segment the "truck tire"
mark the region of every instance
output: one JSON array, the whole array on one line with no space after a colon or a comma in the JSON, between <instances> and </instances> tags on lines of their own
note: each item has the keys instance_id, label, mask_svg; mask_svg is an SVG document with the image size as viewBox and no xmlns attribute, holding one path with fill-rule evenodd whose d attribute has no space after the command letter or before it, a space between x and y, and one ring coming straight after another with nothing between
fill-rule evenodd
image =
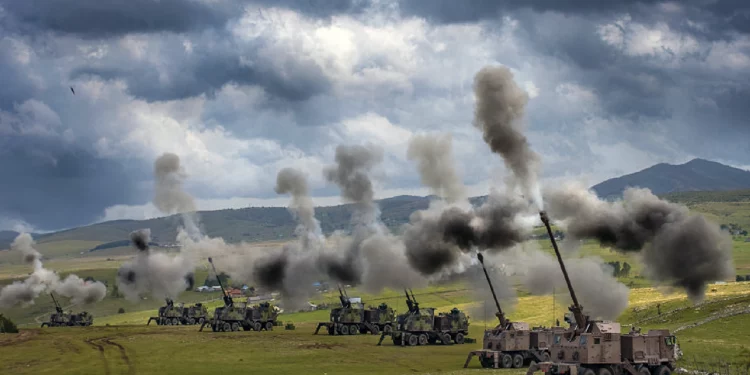
<instances>
[{"instance_id":1,"label":"truck tire","mask_svg":"<svg viewBox=\"0 0 750 375\"><path fill-rule=\"evenodd\" d=\"M177 318L173 318L172 321L172 325L179 325L180 323L178 319Z\"/></svg>"},{"instance_id":2,"label":"truck tire","mask_svg":"<svg viewBox=\"0 0 750 375\"><path fill-rule=\"evenodd\" d=\"M610 369L606 367L603 367L598 370L598 375L613 375L611 370Z\"/></svg>"},{"instance_id":3,"label":"truck tire","mask_svg":"<svg viewBox=\"0 0 750 375\"><path fill-rule=\"evenodd\" d=\"M428 343L428 339L427 335L423 333L424 334L420 334L418 339L419 343L419 345L425 345Z\"/></svg>"},{"instance_id":4,"label":"truck tire","mask_svg":"<svg viewBox=\"0 0 750 375\"><path fill-rule=\"evenodd\" d=\"M199 324L204 325L202 324L206 321L205 320L204 318L200 318L198 322Z\"/></svg>"},{"instance_id":5,"label":"truck tire","mask_svg":"<svg viewBox=\"0 0 750 375\"><path fill-rule=\"evenodd\" d=\"M359 333L359 326L356 324L352 324L349 328L349 333L350 335L354 335L358 333Z\"/></svg>"},{"instance_id":6,"label":"truck tire","mask_svg":"<svg viewBox=\"0 0 750 375\"><path fill-rule=\"evenodd\" d=\"M456 344L463 344L464 342L464 334L460 332L459 331L456 335L454 340Z\"/></svg>"},{"instance_id":7,"label":"truck tire","mask_svg":"<svg viewBox=\"0 0 750 375\"><path fill-rule=\"evenodd\" d=\"M378 326L377 325L373 325L372 328L372 334L376 335L380 333L380 330Z\"/></svg>"},{"instance_id":8,"label":"truck tire","mask_svg":"<svg viewBox=\"0 0 750 375\"><path fill-rule=\"evenodd\" d=\"M259 322L254 322L253 325L253 329L256 331L261 331L262 328L262 324Z\"/></svg>"},{"instance_id":9,"label":"truck tire","mask_svg":"<svg viewBox=\"0 0 750 375\"><path fill-rule=\"evenodd\" d=\"M232 328L230 323L229 322L225 322L223 325L223 331L226 332L231 332Z\"/></svg>"},{"instance_id":10,"label":"truck tire","mask_svg":"<svg viewBox=\"0 0 750 375\"><path fill-rule=\"evenodd\" d=\"M444 345L451 345L451 341L452 339L450 334L448 333L444 333L442 337L442 341Z\"/></svg>"},{"instance_id":11,"label":"truck tire","mask_svg":"<svg viewBox=\"0 0 750 375\"><path fill-rule=\"evenodd\" d=\"M172 325L172 321L168 319L166 319L166 325L170 326Z\"/></svg>"},{"instance_id":12,"label":"truck tire","mask_svg":"<svg viewBox=\"0 0 750 375\"><path fill-rule=\"evenodd\" d=\"M196 323L196 322L195 318L189 318L188 324L189 323L191 325L195 325Z\"/></svg>"},{"instance_id":13,"label":"truck tire","mask_svg":"<svg viewBox=\"0 0 750 375\"><path fill-rule=\"evenodd\" d=\"M584 368L583 371L582 375L596 375L594 371L595 370L593 370L589 368Z\"/></svg>"},{"instance_id":14,"label":"truck tire","mask_svg":"<svg viewBox=\"0 0 750 375\"><path fill-rule=\"evenodd\" d=\"M523 367L524 361L524 359L522 355L520 354L516 354L514 355L513 356L513 368L519 368Z\"/></svg>"},{"instance_id":15,"label":"truck tire","mask_svg":"<svg viewBox=\"0 0 750 375\"><path fill-rule=\"evenodd\" d=\"M272 331L273 329L273 323L269 321L270 322L266 322L265 329L268 331Z\"/></svg>"},{"instance_id":16,"label":"truck tire","mask_svg":"<svg viewBox=\"0 0 750 375\"><path fill-rule=\"evenodd\" d=\"M671 375L671 371L668 366L662 365L653 370L653 375Z\"/></svg>"},{"instance_id":17,"label":"truck tire","mask_svg":"<svg viewBox=\"0 0 750 375\"><path fill-rule=\"evenodd\" d=\"M341 325L340 329L340 333L343 335L348 335L349 333L349 327L346 325Z\"/></svg>"},{"instance_id":18,"label":"truck tire","mask_svg":"<svg viewBox=\"0 0 750 375\"><path fill-rule=\"evenodd\" d=\"M233 332L239 331L240 325L239 327L239 323L235 322L233 322L231 327Z\"/></svg>"},{"instance_id":19,"label":"truck tire","mask_svg":"<svg viewBox=\"0 0 750 375\"><path fill-rule=\"evenodd\" d=\"M644 365L645 366L640 367L637 371L639 375L651 375L651 373L648 367Z\"/></svg>"},{"instance_id":20,"label":"truck tire","mask_svg":"<svg viewBox=\"0 0 750 375\"><path fill-rule=\"evenodd\" d=\"M513 367L513 359L511 355L507 353L503 353L502 355L501 353L500 364L501 368L503 368L508 369Z\"/></svg>"},{"instance_id":21,"label":"truck tire","mask_svg":"<svg viewBox=\"0 0 750 375\"><path fill-rule=\"evenodd\" d=\"M415 346L418 344L419 340L418 341L418 336L414 335L410 335L408 339L408 342L409 346Z\"/></svg>"}]
</instances>

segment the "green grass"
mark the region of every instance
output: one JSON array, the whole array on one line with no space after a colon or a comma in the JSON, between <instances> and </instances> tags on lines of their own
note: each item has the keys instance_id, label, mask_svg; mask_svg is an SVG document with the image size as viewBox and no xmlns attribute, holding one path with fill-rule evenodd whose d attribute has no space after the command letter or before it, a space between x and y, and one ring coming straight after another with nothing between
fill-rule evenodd
<instances>
[{"instance_id":1,"label":"green grass","mask_svg":"<svg viewBox=\"0 0 750 375\"><path fill-rule=\"evenodd\" d=\"M282 374L303 373L334 374L392 373L397 374L475 374L488 373L473 362L467 370L462 368L468 352L478 348L481 344L405 348L395 347L386 339L381 347L376 346L379 337L374 335L344 336L312 335L317 322L328 320L328 311L282 314L281 321L295 321L296 330L286 331L278 327L272 332L213 333L209 331L199 332L196 326L179 327L145 326L149 313L122 314L95 321L97 326L81 328L22 329L22 334L0 336L3 358L0 364L0 373L27 374L102 374L107 369L112 373L211 373L219 369L225 373L233 371ZM652 288L633 289L630 298L630 308L619 320L625 325L643 317L657 316L656 303L660 303L665 322L653 320L643 329L659 327L674 328L688 322L699 320L733 305L748 305L750 301L750 283L730 283L711 286L705 304L670 314L672 310L689 305L683 293L664 294ZM715 321L679 332L677 336L686 358L740 360L740 351L750 333L750 314ZM537 325L551 323L552 296L522 296L509 318ZM452 307L467 308L477 304L466 300L459 284L414 291L423 306L433 306L440 310ZM470 337L480 338L484 329L495 324L493 319L476 316L471 319ZM386 291L381 295L369 297L371 302L400 298L398 291ZM525 371L501 370L500 373L521 374ZM333 294L323 295L321 300L332 300ZM561 315L564 307L558 304L557 310ZM632 313L631 309L639 309L639 316Z\"/></svg>"}]
</instances>

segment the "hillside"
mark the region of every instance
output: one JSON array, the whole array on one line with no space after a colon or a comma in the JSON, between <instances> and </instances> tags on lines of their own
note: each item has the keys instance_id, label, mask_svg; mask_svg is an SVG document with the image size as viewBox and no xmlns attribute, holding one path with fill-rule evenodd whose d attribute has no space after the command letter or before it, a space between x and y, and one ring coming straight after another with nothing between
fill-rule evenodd
<instances>
[{"instance_id":1,"label":"hillside","mask_svg":"<svg viewBox=\"0 0 750 375\"><path fill-rule=\"evenodd\" d=\"M150 228L154 242L164 246L174 242L178 227L181 225L181 217L175 216L140 221L134 220L122 220L106 222L49 234L33 234L46 257L52 255L45 251L46 245L65 244L68 250L60 248L57 255L77 254L81 251L93 250L100 251L121 248L127 245L130 231L142 228ZM293 237L296 222L285 207L253 207L248 208L213 211L200 211L198 215L203 232L212 237L221 237L226 241L231 243L287 240ZM666 199L688 205L692 210L706 214L709 219L721 224L735 224L750 230L750 189L746 190L706 192L684 192L661 195ZM378 201L383 222L396 233L413 212L426 208L433 197L398 196ZM320 220L323 231L328 235L336 230L347 230L352 210L351 204L337 206L316 208L316 217ZM0 238L0 249L6 249L18 233L5 231ZM473 204L479 204L485 197L471 198Z\"/></svg>"},{"instance_id":2,"label":"hillside","mask_svg":"<svg viewBox=\"0 0 750 375\"><path fill-rule=\"evenodd\" d=\"M745 189L750 189L750 172L711 161L700 159L694 159L684 164L676 165L661 163L645 169L638 172L607 180L591 187L603 199L619 198L626 187L639 187L648 188L657 195L679 192L706 191L723 191Z\"/></svg>"}]
</instances>

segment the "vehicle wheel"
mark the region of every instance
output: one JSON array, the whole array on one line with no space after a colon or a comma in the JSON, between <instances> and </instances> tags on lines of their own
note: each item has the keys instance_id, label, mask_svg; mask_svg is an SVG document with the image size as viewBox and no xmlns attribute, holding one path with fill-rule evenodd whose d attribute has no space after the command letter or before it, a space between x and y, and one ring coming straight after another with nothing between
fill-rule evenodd
<instances>
[{"instance_id":1,"label":"vehicle wheel","mask_svg":"<svg viewBox=\"0 0 750 375\"><path fill-rule=\"evenodd\" d=\"M380 333L380 330L378 326L377 325L373 325L372 330L372 334L376 335Z\"/></svg>"},{"instance_id":2,"label":"vehicle wheel","mask_svg":"<svg viewBox=\"0 0 750 375\"><path fill-rule=\"evenodd\" d=\"M359 333L359 326L356 324L354 324L349 327L349 334L354 335L358 333Z\"/></svg>"},{"instance_id":3,"label":"vehicle wheel","mask_svg":"<svg viewBox=\"0 0 750 375\"><path fill-rule=\"evenodd\" d=\"M190 318L188 322L189 322L190 325L194 325L196 324L196 320L194 318Z\"/></svg>"},{"instance_id":4,"label":"vehicle wheel","mask_svg":"<svg viewBox=\"0 0 750 375\"><path fill-rule=\"evenodd\" d=\"M654 370L653 375L671 375L671 371L667 366L663 365L661 365Z\"/></svg>"},{"instance_id":5,"label":"vehicle wheel","mask_svg":"<svg viewBox=\"0 0 750 375\"><path fill-rule=\"evenodd\" d=\"M178 319L177 318L173 318L172 323L174 325L180 325L180 323Z\"/></svg>"},{"instance_id":6,"label":"vehicle wheel","mask_svg":"<svg viewBox=\"0 0 750 375\"><path fill-rule=\"evenodd\" d=\"M272 331L273 329L273 322L269 322L271 321L267 322L266 321L266 325L265 327L267 331Z\"/></svg>"},{"instance_id":7,"label":"vehicle wheel","mask_svg":"<svg viewBox=\"0 0 750 375\"><path fill-rule=\"evenodd\" d=\"M239 323L235 322L233 323L232 324L232 331L234 332L239 331L240 327Z\"/></svg>"},{"instance_id":8,"label":"vehicle wheel","mask_svg":"<svg viewBox=\"0 0 750 375\"><path fill-rule=\"evenodd\" d=\"M167 319L165 323L166 323L166 325L170 326L172 325L172 321L168 319Z\"/></svg>"},{"instance_id":9,"label":"vehicle wheel","mask_svg":"<svg viewBox=\"0 0 750 375\"><path fill-rule=\"evenodd\" d=\"M594 371L594 370L586 368L583 372L582 375L596 375Z\"/></svg>"},{"instance_id":10,"label":"vehicle wheel","mask_svg":"<svg viewBox=\"0 0 750 375\"><path fill-rule=\"evenodd\" d=\"M501 368L512 368L513 364L513 359L511 355L504 352L501 356L500 365L501 363Z\"/></svg>"},{"instance_id":11,"label":"vehicle wheel","mask_svg":"<svg viewBox=\"0 0 750 375\"><path fill-rule=\"evenodd\" d=\"M388 325L385 325L383 329L386 334L390 334L392 331L392 326L390 324L386 324Z\"/></svg>"},{"instance_id":12,"label":"vehicle wheel","mask_svg":"<svg viewBox=\"0 0 750 375\"><path fill-rule=\"evenodd\" d=\"M231 324L229 322L225 322L223 325L223 331L226 332L231 332L232 328Z\"/></svg>"},{"instance_id":13,"label":"vehicle wheel","mask_svg":"<svg viewBox=\"0 0 750 375\"><path fill-rule=\"evenodd\" d=\"M428 337L425 333L419 335L418 340L419 345L426 345L428 342Z\"/></svg>"},{"instance_id":14,"label":"vehicle wheel","mask_svg":"<svg viewBox=\"0 0 750 375\"><path fill-rule=\"evenodd\" d=\"M458 333L457 333L454 340L456 344L463 344L464 342L464 334L460 332Z\"/></svg>"},{"instance_id":15,"label":"vehicle wheel","mask_svg":"<svg viewBox=\"0 0 750 375\"><path fill-rule=\"evenodd\" d=\"M637 371L639 375L651 375L651 373L648 367L644 365Z\"/></svg>"},{"instance_id":16,"label":"vehicle wheel","mask_svg":"<svg viewBox=\"0 0 750 375\"><path fill-rule=\"evenodd\" d=\"M204 325L202 324L206 321L205 320L204 318L200 318L198 322L199 324Z\"/></svg>"},{"instance_id":17,"label":"vehicle wheel","mask_svg":"<svg viewBox=\"0 0 750 375\"><path fill-rule=\"evenodd\" d=\"M444 345L450 345L452 339L450 334L448 333L446 333L442 335L443 339L442 340Z\"/></svg>"},{"instance_id":18,"label":"vehicle wheel","mask_svg":"<svg viewBox=\"0 0 750 375\"><path fill-rule=\"evenodd\" d=\"M417 336L415 335L410 335L408 339L408 342L409 346L415 346L418 344L419 340Z\"/></svg>"},{"instance_id":19,"label":"vehicle wheel","mask_svg":"<svg viewBox=\"0 0 750 375\"><path fill-rule=\"evenodd\" d=\"M349 327L346 325L341 325L340 329L340 333L343 335L348 335L349 333Z\"/></svg>"},{"instance_id":20,"label":"vehicle wheel","mask_svg":"<svg viewBox=\"0 0 750 375\"><path fill-rule=\"evenodd\" d=\"M609 369L605 367L603 367L598 370L598 375L612 375L612 371Z\"/></svg>"},{"instance_id":21,"label":"vehicle wheel","mask_svg":"<svg viewBox=\"0 0 750 375\"><path fill-rule=\"evenodd\" d=\"M520 354L517 354L513 355L513 368L519 368L523 367L524 359L522 355Z\"/></svg>"},{"instance_id":22,"label":"vehicle wheel","mask_svg":"<svg viewBox=\"0 0 750 375\"><path fill-rule=\"evenodd\" d=\"M261 331L262 328L262 324L259 322L254 322L253 325L253 329L256 331Z\"/></svg>"}]
</instances>

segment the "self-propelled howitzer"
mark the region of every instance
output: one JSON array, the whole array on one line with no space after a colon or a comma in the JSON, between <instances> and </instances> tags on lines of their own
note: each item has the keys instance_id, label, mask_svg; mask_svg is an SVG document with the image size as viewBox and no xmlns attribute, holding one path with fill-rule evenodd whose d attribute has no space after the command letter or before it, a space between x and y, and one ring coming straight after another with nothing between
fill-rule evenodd
<instances>
[{"instance_id":1,"label":"self-propelled howitzer","mask_svg":"<svg viewBox=\"0 0 750 375\"><path fill-rule=\"evenodd\" d=\"M325 328L329 335L352 335L369 333L374 334L387 331L390 332L392 322L394 318L394 311L384 303L376 308L374 307L364 308L364 304L352 304L351 300L346 293L345 289L339 286L339 299L341 303L341 307L333 308L330 313L329 321L325 322L319 322L314 333L317 335L321 328Z\"/></svg>"},{"instance_id":2,"label":"self-propelled howitzer","mask_svg":"<svg viewBox=\"0 0 750 375\"><path fill-rule=\"evenodd\" d=\"M485 330L483 338L483 349L470 352L463 367L467 367L472 357L476 355L484 368L520 368L532 361L542 361L549 360L549 354L548 347L551 342L554 331L563 331L561 327L551 328L537 327L529 330L529 324L524 322L513 322L507 319L501 308L485 266L483 254L478 253L477 257L481 265L491 291L497 310L495 314L499 322L497 326L491 329Z\"/></svg>"},{"instance_id":3,"label":"self-propelled howitzer","mask_svg":"<svg viewBox=\"0 0 750 375\"><path fill-rule=\"evenodd\" d=\"M540 215L551 241L573 302L569 309L573 316L570 328L564 332L555 333L550 349L551 360L538 363L532 363L526 374L531 375L536 371L542 371L548 375L671 375L675 365L675 358L678 351L675 336L665 329L650 330L647 334L641 334L639 330L634 330L626 334L620 334L620 323L603 320L595 320L584 314L575 294L555 239L546 213L541 211Z\"/></svg>"},{"instance_id":4,"label":"self-propelled howitzer","mask_svg":"<svg viewBox=\"0 0 750 375\"><path fill-rule=\"evenodd\" d=\"M51 292L50 295L54 303L56 312L51 315L49 321L41 323L41 328L46 326L50 327L73 326L90 326L93 322L93 316L86 311L77 314L65 313L60 305Z\"/></svg>"}]
</instances>

